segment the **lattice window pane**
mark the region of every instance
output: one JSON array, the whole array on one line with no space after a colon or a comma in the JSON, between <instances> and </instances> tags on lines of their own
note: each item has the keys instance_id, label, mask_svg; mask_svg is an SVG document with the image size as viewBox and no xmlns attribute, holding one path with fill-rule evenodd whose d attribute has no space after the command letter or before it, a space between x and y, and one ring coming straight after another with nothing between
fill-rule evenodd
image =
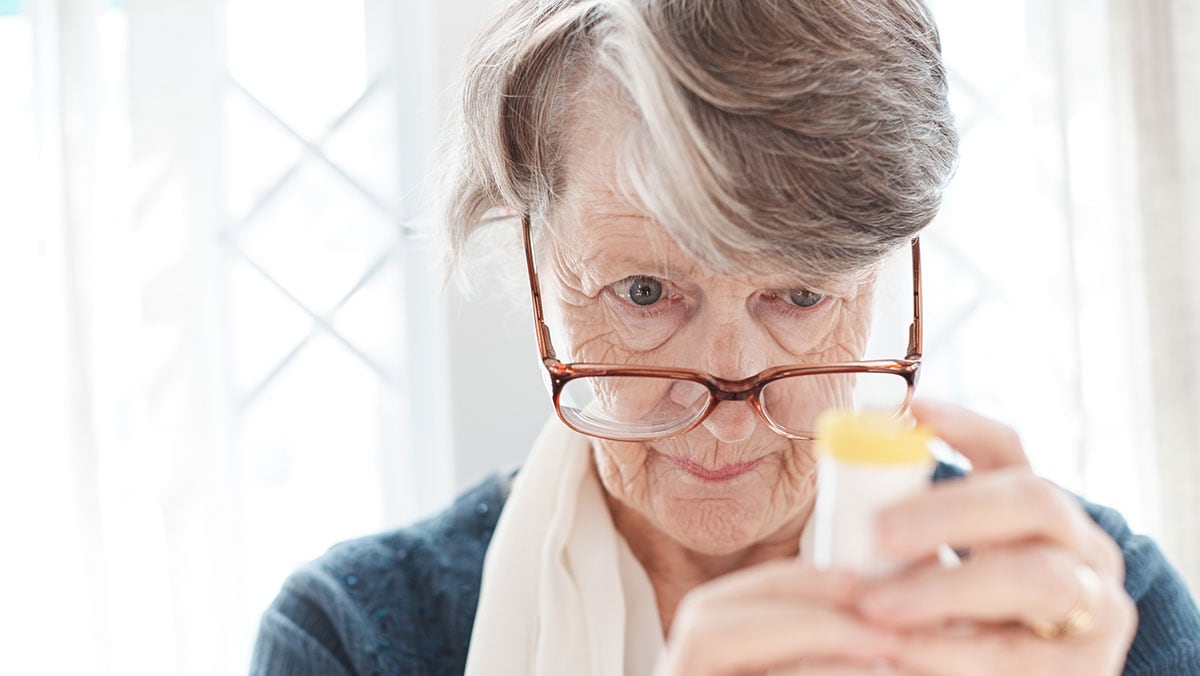
<instances>
[{"instance_id":1,"label":"lattice window pane","mask_svg":"<svg viewBox=\"0 0 1200 676\"><path fill-rule=\"evenodd\" d=\"M233 423L234 448L240 472L248 595L247 631L287 573L334 542L411 518L419 507L410 457L410 440L429 437L432 422L410 415L412 333L430 323L409 300L424 280L404 267L415 263L407 241L403 197L412 190L398 168L406 152L423 151L428 141L401 127L403 94L393 76L398 40L375 25L368 31L364 2L327 3L232 0L225 15L228 73L224 107L227 224L223 236L228 256L232 375L238 407ZM389 48L370 51L369 40L382 40Z\"/></svg>"}]
</instances>

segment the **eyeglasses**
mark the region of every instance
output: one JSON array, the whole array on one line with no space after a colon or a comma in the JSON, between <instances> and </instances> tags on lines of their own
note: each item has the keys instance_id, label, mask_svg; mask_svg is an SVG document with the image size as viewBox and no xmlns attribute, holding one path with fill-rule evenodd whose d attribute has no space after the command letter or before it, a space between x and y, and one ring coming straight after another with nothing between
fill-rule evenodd
<instances>
[{"instance_id":1,"label":"eyeglasses","mask_svg":"<svg viewBox=\"0 0 1200 676\"><path fill-rule=\"evenodd\" d=\"M913 314L905 359L856 361L772 367L742 380L728 380L695 370L666 367L634 367L620 364L564 363L557 359L544 316L539 280L532 250L530 214L522 217L522 231L530 284L536 336L547 385L558 417L569 427L584 435L616 441L641 441L660 440L685 434L701 424L722 401L746 401L773 431L791 439L812 440L817 416L826 409L875 410L901 415L911 402L918 379L922 354L921 285L919 238L912 239Z\"/></svg>"}]
</instances>

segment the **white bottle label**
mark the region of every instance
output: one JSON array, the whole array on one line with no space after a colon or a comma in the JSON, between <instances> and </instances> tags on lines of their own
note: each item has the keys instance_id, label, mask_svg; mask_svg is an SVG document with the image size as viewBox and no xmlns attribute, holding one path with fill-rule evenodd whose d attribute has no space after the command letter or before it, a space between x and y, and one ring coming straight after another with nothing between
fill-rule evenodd
<instances>
[{"instance_id":1,"label":"white bottle label","mask_svg":"<svg viewBox=\"0 0 1200 676\"><path fill-rule=\"evenodd\" d=\"M932 463L889 465L851 463L825 455L818 460L818 494L809 526L812 530L811 547L802 547L802 557L818 567L847 569L869 578L884 577L904 567L909 562L889 560L878 553L875 546L875 521L878 514L887 507L926 488L929 484L933 469Z\"/></svg>"}]
</instances>

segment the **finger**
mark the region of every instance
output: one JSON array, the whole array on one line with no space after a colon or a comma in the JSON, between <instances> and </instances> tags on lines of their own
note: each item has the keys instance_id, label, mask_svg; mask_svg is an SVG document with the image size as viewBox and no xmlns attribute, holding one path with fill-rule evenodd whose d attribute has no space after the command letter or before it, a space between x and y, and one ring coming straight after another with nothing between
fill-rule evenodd
<instances>
[{"instance_id":1,"label":"finger","mask_svg":"<svg viewBox=\"0 0 1200 676\"><path fill-rule=\"evenodd\" d=\"M694 590L688 597L695 601L714 598L757 597L772 599L790 599L796 601L809 601L836 606L844 606L855 598L861 585L861 579L851 572L842 570L821 570L795 560L781 560L766 563L741 570L721 577Z\"/></svg>"},{"instance_id":2,"label":"finger","mask_svg":"<svg viewBox=\"0 0 1200 676\"><path fill-rule=\"evenodd\" d=\"M947 403L928 400L914 400L910 410L918 422L931 428L941 439L970 460L975 470L983 471L1006 467L1030 467L1017 432L1010 427L962 407Z\"/></svg>"},{"instance_id":3,"label":"finger","mask_svg":"<svg viewBox=\"0 0 1200 676\"><path fill-rule=\"evenodd\" d=\"M898 561L909 561L930 555L943 543L959 548L975 549L1038 540L1064 547L1078 553L1083 560L1103 574L1123 577L1121 556L1114 543L1087 515L1075 498L1051 483L1019 468L1011 468L938 484L881 512L876 522L877 545L882 553Z\"/></svg>"},{"instance_id":4,"label":"finger","mask_svg":"<svg viewBox=\"0 0 1200 676\"><path fill-rule=\"evenodd\" d=\"M982 676L1020 674L1024 675L1085 676L1120 673L1136 629L1136 606L1127 598L1108 609L1109 613L1096 631L1081 636L1044 639L1035 636L1027 629L1019 625L995 626L976 626L974 631L937 631L913 632L906 635L893 660L899 668L930 676L955 676L970 674Z\"/></svg>"},{"instance_id":5,"label":"finger","mask_svg":"<svg viewBox=\"0 0 1200 676\"><path fill-rule=\"evenodd\" d=\"M898 639L892 632L871 625L846 613L828 607L755 599L734 601L724 599L704 605L682 603L668 641L668 674L720 674L758 672L778 666L816 659L836 659L876 661L898 648Z\"/></svg>"},{"instance_id":6,"label":"finger","mask_svg":"<svg viewBox=\"0 0 1200 676\"><path fill-rule=\"evenodd\" d=\"M933 631L907 635L894 660L900 668L929 676L961 676L966 673L975 676L1010 676L1017 673L1025 676L1065 673L1053 670L1057 654L1061 647L1035 637L1022 627L1009 626L983 629L970 633L961 631L957 634Z\"/></svg>"},{"instance_id":7,"label":"finger","mask_svg":"<svg viewBox=\"0 0 1200 676\"><path fill-rule=\"evenodd\" d=\"M1067 616L1085 592L1090 594L1094 591L1081 589L1077 569L1081 564L1073 552L1056 546L1034 544L993 550L967 560L960 568L947 569L934 565L920 567L879 582L864 590L858 605L860 612L869 619L893 626L937 626L956 621L970 621L987 623L1018 622L1026 624L1049 621L1053 623Z\"/></svg>"}]
</instances>

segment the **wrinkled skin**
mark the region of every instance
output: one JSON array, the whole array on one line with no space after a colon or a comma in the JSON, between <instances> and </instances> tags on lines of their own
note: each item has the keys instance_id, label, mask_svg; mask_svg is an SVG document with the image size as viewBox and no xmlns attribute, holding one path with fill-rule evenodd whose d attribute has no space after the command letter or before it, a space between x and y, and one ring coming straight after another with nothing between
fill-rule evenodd
<instances>
[{"instance_id":1,"label":"wrinkled skin","mask_svg":"<svg viewBox=\"0 0 1200 676\"><path fill-rule=\"evenodd\" d=\"M559 356L574 361L692 368L731 380L751 376L771 366L849 360L860 356L869 330L872 282L831 284L819 291L823 297L814 307L800 307L789 299L797 283L785 275L733 278L707 273L675 245L662 229L602 187L565 211L544 251L543 282L555 308L548 309L561 333ZM595 442L597 468L619 520L646 534L646 546L672 550L668 560L679 556L702 568L714 570L797 552L799 535L813 504L815 469L809 442L790 440L771 431L746 402L723 402L699 427L682 436L657 442ZM755 468L728 482L705 481L671 461L677 458L711 470L757 461ZM629 278L642 275L662 281L662 297L650 306L639 306L629 298Z\"/></svg>"},{"instance_id":2,"label":"wrinkled skin","mask_svg":"<svg viewBox=\"0 0 1200 676\"><path fill-rule=\"evenodd\" d=\"M552 235L542 239L538 253L549 321L556 331L559 357L569 361L683 367L730 379L748 378L771 366L851 360L861 356L870 327L874 279L829 280L812 290L789 274L735 276L712 274L682 251L660 227L615 190L614 140L621 130L614 124L576 145L570 193L553 215ZM722 402L699 427L680 437L651 443L594 442L596 464L619 528L645 555L641 557L659 591L660 609L667 623L682 592L713 576L760 561L797 554L800 534L815 499L815 467L809 442L790 440L773 432L746 402ZM712 471L758 461L753 469L729 481L706 481L678 466L678 459ZM661 283L661 298L644 307L630 300L630 277L649 276ZM808 308L793 303L793 292L806 292L801 301L821 300Z\"/></svg>"}]
</instances>

